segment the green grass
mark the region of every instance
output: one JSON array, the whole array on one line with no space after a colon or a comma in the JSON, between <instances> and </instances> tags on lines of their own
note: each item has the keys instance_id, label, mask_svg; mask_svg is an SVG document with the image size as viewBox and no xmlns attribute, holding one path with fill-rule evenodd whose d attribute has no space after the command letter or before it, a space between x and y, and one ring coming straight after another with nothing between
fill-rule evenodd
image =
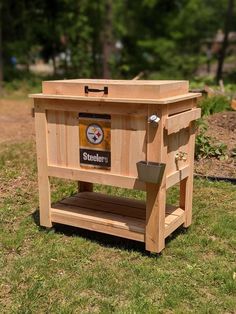
<instances>
[{"instance_id":1,"label":"green grass","mask_svg":"<svg viewBox=\"0 0 236 314\"><path fill-rule=\"evenodd\" d=\"M3 88L3 93L2 97L9 99L23 99L28 97L28 94L38 93L42 91L41 90L42 81L48 79L48 77L46 77L38 75L34 75L34 74L21 71L14 71L7 74L7 80L4 81Z\"/></svg>"},{"instance_id":2,"label":"green grass","mask_svg":"<svg viewBox=\"0 0 236 314\"><path fill-rule=\"evenodd\" d=\"M160 256L146 254L143 245L135 242L73 228L65 227L47 230L38 225L38 207L35 148L31 142L11 145L0 146L0 313L174 313L236 313L236 281L235 277L236 267L235 261L236 245L236 212L236 187L228 183L218 183L196 180L194 184L193 223L187 232L179 230L167 240L166 248ZM59 180L52 180L52 197L53 201L76 192L76 183ZM144 199L144 193L104 187L97 185L96 190ZM174 203L177 199L177 189L171 189L167 198Z\"/></svg>"}]
</instances>

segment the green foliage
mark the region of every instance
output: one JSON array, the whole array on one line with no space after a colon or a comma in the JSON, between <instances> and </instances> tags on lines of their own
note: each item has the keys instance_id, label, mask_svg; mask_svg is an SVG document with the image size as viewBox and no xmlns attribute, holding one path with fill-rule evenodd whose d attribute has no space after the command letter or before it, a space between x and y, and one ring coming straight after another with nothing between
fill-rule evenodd
<instances>
[{"instance_id":1,"label":"green foliage","mask_svg":"<svg viewBox=\"0 0 236 314\"><path fill-rule=\"evenodd\" d=\"M202 110L202 116L205 116L213 114L213 113L222 112L230 109L230 105L229 101L227 97L222 95L218 95L216 96L208 97L201 100L199 104Z\"/></svg>"},{"instance_id":2,"label":"green foliage","mask_svg":"<svg viewBox=\"0 0 236 314\"><path fill-rule=\"evenodd\" d=\"M6 72L5 71L4 92L4 97L11 98L23 98L27 97L28 94L33 93L37 93L41 92L42 86L42 80L46 80L49 78L48 77L36 75L31 73L27 71L19 71L12 69L8 68ZM50 79L52 78L51 76Z\"/></svg>"},{"instance_id":3,"label":"green foliage","mask_svg":"<svg viewBox=\"0 0 236 314\"><path fill-rule=\"evenodd\" d=\"M203 132L199 133L196 138L195 149L195 157L196 159L207 158L211 158L213 157L222 160L227 159L227 145L223 143L215 143L212 137L208 136Z\"/></svg>"},{"instance_id":4,"label":"green foliage","mask_svg":"<svg viewBox=\"0 0 236 314\"><path fill-rule=\"evenodd\" d=\"M197 123L198 133L196 137L195 146L195 158L199 160L199 159L204 158L216 158L222 160L226 159L228 158L227 151L227 145L223 143L218 143L211 137L205 134L208 128L208 124L201 118L202 119L198 119Z\"/></svg>"},{"instance_id":5,"label":"green foliage","mask_svg":"<svg viewBox=\"0 0 236 314\"><path fill-rule=\"evenodd\" d=\"M145 78L160 78L175 79L193 77L199 65L206 62L206 56L203 47L209 39L214 37L217 30L223 27L224 15L227 5L227 0L212 1L192 0L175 0L171 1L161 0L114 1L110 0L95 1L79 0L48 0L20 1L9 0L3 1L2 16L4 65L10 65L11 56L15 56L19 63L29 65L38 57L53 61L55 75L62 74L67 77L100 77L104 75L103 63L107 62L110 67L110 72L114 78L130 78L145 70ZM55 60L61 52L65 55L58 66ZM111 23L107 23L108 8L111 8ZM108 56L104 56L107 41L109 51Z\"/></svg>"},{"instance_id":6,"label":"green foliage","mask_svg":"<svg viewBox=\"0 0 236 314\"><path fill-rule=\"evenodd\" d=\"M214 86L215 82L214 79L215 78L210 75L207 75L202 77L196 76L195 75L194 80L191 80L190 83L190 87L191 89L195 89L199 88L200 89L204 88L205 85L209 85L213 88L217 88L218 87Z\"/></svg>"}]
</instances>

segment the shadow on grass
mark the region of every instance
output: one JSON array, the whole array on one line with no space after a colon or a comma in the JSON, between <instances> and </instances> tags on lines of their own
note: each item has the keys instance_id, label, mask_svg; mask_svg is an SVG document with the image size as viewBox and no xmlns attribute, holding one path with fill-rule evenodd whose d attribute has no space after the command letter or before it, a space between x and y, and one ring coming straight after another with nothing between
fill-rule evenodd
<instances>
[{"instance_id":1,"label":"shadow on grass","mask_svg":"<svg viewBox=\"0 0 236 314\"><path fill-rule=\"evenodd\" d=\"M38 207L32 215L31 215L35 223L39 228L43 232L50 232L53 230L59 234L63 234L68 237L80 237L107 248L114 248L123 250L128 251L134 251L139 252L141 255L155 258L163 256L161 253L151 253L145 250L145 244L140 242L111 235L94 231L92 231L80 228L67 225L59 224L53 224L53 228L48 228L40 226L39 217L39 211ZM185 234L187 231L187 229L181 227L176 230L168 237L166 238L165 243L166 245L170 242L174 240L181 234Z\"/></svg>"}]
</instances>

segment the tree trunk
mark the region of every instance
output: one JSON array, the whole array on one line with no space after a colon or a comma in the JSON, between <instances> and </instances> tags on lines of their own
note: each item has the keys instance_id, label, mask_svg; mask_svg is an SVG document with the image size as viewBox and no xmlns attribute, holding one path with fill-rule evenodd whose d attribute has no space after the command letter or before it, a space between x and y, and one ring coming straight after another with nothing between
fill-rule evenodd
<instances>
[{"instance_id":1,"label":"tree trunk","mask_svg":"<svg viewBox=\"0 0 236 314\"><path fill-rule=\"evenodd\" d=\"M2 2L0 2L0 95L2 95L3 83L3 61L2 44Z\"/></svg>"},{"instance_id":2,"label":"tree trunk","mask_svg":"<svg viewBox=\"0 0 236 314\"><path fill-rule=\"evenodd\" d=\"M221 49L220 48L218 59L218 66L216 76L217 85L219 82L222 78L222 76L224 61L226 55L226 51L228 46L228 39L233 12L234 4L234 0L228 0L228 6L225 19L224 33L224 37Z\"/></svg>"},{"instance_id":3,"label":"tree trunk","mask_svg":"<svg viewBox=\"0 0 236 314\"><path fill-rule=\"evenodd\" d=\"M51 58L52 56L53 70L53 75L55 76L57 75L57 71L56 56L56 52L55 45L53 42L52 47L52 54Z\"/></svg>"},{"instance_id":4,"label":"tree trunk","mask_svg":"<svg viewBox=\"0 0 236 314\"><path fill-rule=\"evenodd\" d=\"M113 48L112 23L112 0L106 0L105 5L105 15L103 29L103 36L102 40L103 46L103 78L109 78L111 77L111 73L109 65L109 63Z\"/></svg>"}]
</instances>

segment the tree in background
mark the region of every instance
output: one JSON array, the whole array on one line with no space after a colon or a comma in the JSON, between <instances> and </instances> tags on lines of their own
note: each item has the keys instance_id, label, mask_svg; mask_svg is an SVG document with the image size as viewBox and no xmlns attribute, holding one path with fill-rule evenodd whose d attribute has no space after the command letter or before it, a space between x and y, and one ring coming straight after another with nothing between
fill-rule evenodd
<instances>
[{"instance_id":1,"label":"tree in background","mask_svg":"<svg viewBox=\"0 0 236 314\"><path fill-rule=\"evenodd\" d=\"M218 60L218 65L217 69L216 78L217 84L222 78L223 66L226 54L226 52L228 45L228 39L229 33L232 28L232 21L234 9L234 0L228 0L228 6L227 11L225 15L224 30L224 37L221 49L220 50Z\"/></svg>"},{"instance_id":2,"label":"tree in background","mask_svg":"<svg viewBox=\"0 0 236 314\"><path fill-rule=\"evenodd\" d=\"M102 48L103 54L103 77L106 78L110 78L111 76L110 65L109 65L114 46L113 41L113 11L112 0L106 0L105 2L105 6L103 24L102 38L102 42L103 50Z\"/></svg>"},{"instance_id":3,"label":"tree in background","mask_svg":"<svg viewBox=\"0 0 236 314\"><path fill-rule=\"evenodd\" d=\"M208 39L214 37L218 29L222 27L225 12L227 8L227 4L226 0L174 0L170 1L160 0L138 0L134 2L127 0L121 10L119 17L120 21L123 25L121 36L124 47L122 58L122 62L123 72L133 76L144 70L148 73L148 77L173 78L189 77L193 75L200 64L204 62L205 56L202 51L203 43Z\"/></svg>"},{"instance_id":4,"label":"tree in background","mask_svg":"<svg viewBox=\"0 0 236 314\"><path fill-rule=\"evenodd\" d=\"M227 2L232 9L233 0L139 0L133 1L113 0L53 0L49 1L43 0L2 1L2 27L4 69L12 68L11 58L15 57L20 64L25 64L27 70L38 54L46 61L52 60L54 75L66 77L96 77L131 78L144 71L146 78L184 78L193 76L197 68L207 60L201 48L205 40L215 36L218 29L222 28L224 21L224 15L227 9ZM227 44L224 43L219 58L219 69L222 77L222 70ZM232 10L228 9L226 33L235 29L234 23L229 23L229 16L233 19Z\"/></svg>"}]
</instances>

